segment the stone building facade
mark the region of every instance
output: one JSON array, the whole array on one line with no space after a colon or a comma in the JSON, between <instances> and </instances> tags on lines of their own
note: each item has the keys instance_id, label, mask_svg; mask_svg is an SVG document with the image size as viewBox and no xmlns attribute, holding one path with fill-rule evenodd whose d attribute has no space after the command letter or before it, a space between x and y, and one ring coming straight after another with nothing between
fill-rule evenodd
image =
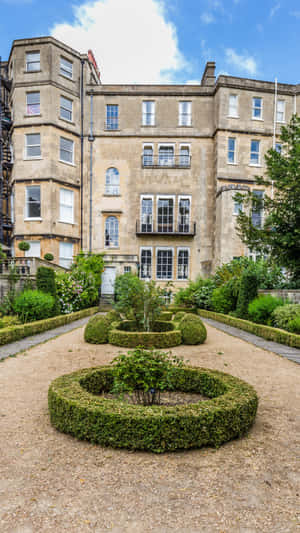
<instances>
[{"instance_id":1,"label":"stone building facade","mask_svg":"<svg viewBox=\"0 0 300 533\"><path fill-rule=\"evenodd\" d=\"M18 241L28 239L32 244L29 254L43 257L46 252L52 252L56 262L66 267L79 249L105 253L106 268L103 283L103 292L111 292L116 272L137 271L143 279L151 278L163 283L170 281L178 288L199 274L207 275L221 263L250 253L236 236L235 222L239 207L233 199L236 192L255 188L255 176L265 173L264 155L269 148L276 145L281 128L300 108L300 86L267 82L220 75L216 80L214 62L207 63L200 85L105 85L101 84L93 54L83 55L51 37L14 40L8 62L10 76L12 80L11 103L13 114L12 138L14 163L11 175L13 232L13 253L19 256ZM261 223L262 213L256 213L256 223Z\"/></svg>"}]
</instances>

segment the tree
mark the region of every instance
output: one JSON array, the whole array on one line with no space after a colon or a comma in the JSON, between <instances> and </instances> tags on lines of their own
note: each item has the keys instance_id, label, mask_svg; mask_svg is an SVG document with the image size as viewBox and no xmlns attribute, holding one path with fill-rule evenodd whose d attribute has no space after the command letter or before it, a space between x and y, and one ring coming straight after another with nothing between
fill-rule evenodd
<instances>
[{"instance_id":1,"label":"tree","mask_svg":"<svg viewBox=\"0 0 300 533\"><path fill-rule=\"evenodd\" d=\"M266 254L279 265L286 268L294 280L299 280L300 276L300 117L294 115L287 127L282 127L280 139L281 143L281 151L270 149L265 156L267 171L266 177L256 177L256 184L267 188L263 199L251 191L244 195L240 193L235 195L235 200L242 202L248 209L240 212L237 218L237 232L242 241L252 250L262 255ZM257 219L254 215L264 208L264 220L261 225L256 223Z\"/></svg>"}]
</instances>

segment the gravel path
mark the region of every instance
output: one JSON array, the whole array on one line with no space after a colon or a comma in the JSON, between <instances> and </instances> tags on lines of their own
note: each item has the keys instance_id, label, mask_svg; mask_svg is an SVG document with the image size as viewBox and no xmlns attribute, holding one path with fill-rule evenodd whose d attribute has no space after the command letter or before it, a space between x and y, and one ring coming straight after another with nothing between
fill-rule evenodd
<instances>
[{"instance_id":1,"label":"gravel path","mask_svg":"<svg viewBox=\"0 0 300 533\"><path fill-rule=\"evenodd\" d=\"M257 533L292 533L300 531L300 507L299 503L300 483L299 463L300 449L299 421L300 393L300 369L299 365L208 326L208 341L201 346L175 348L174 353L187 357L191 364L226 371L251 383L257 390L260 400L256 422L248 437L228 443L217 450L211 448L160 455L122 450L104 449L59 433L50 425L47 407L47 390L51 381L58 376L75 370L108 362L119 352L118 347L89 345L83 342L83 329L77 329L19 355L5 360L0 365L0 447L0 533L102 533L109 531L116 533Z\"/></svg>"}]
</instances>

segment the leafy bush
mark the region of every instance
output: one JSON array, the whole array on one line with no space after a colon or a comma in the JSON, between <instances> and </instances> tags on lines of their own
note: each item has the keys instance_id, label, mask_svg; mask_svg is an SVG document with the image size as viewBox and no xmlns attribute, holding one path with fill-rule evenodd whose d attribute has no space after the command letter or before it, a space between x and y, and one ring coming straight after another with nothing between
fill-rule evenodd
<instances>
[{"instance_id":1,"label":"leafy bush","mask_svg":"<svg viewBox=\"0 0 300 533\"><path fill-rule=\"evenodd\" d=\"M255 299L249 304L248 309L248 313L249 319L256 323L268 325L272 325L272 314L275 309L280 306L284 305L284 302L282 298L276 298L270 295L262 295Z\"/></svg>"},{"instance_id":2,"label":"leafy bush","mask_svg":"<svg viewBox=\"0 0 300 533\"><path fill-rule=\"evenodd\" d=\"M128 318L133 318L137 325L137 330L152 331L154 322L159 316L164 306L164 298L163 300L164 289L160 289L153 281L145 282L140 279L135 275L131 273L127 273L117 277L115 286L116 302L116 310L122 313Z\"/></svg>"},{"instance_id":3,"label":"leafy bush","mask_svg":"<svg viewBox=\"0 0 300 533\"><path fill-rule=\"evenodd\" d=\"M49 294L39 291L35 290L28 290L18 295L15 300L13 305L14 311L18 316L23 323L30 322L47 318L53 315L53 311L55 304L55 299Z\"/></svg>"},{"instance_id":4,"label":"leafy bush","mask_svg":"<svg viewBox=\"0 0 300 533\"><path fill-rule=\"evenodd\" d=\"M36 279L36 283L37 289L43 292L51 294L55 299L56 297L55 271L52 268L41 266L37 269Z\"/></svg>"},{"instance_id":5,"label":"leafy bush","mask_svg":"<svg viewBox=\"0 0 300 533\"><path fill-rule=\"evenodd\" d=\"M202 321L199 316L197 316L190 314L186 314L181 320L179 324L179 328L181 332L182 336L182 343L190 345L201 344L205 342L207 336L207 332L205 327Z\"/></svg>"},{"instance_id":6,"label":"leafy bush","mask_svg":"<svg viewBox=\"0 0 300 533\"><path fill-rule=\"evenodd\" d=\"M210 399L206 401L187 405L164 406L160 405L147 406L130 404L117 399L113 400L103 399L102 393L111 390L114 377L114 367L101 367L92 369L86 369L58 378L52 382L49 388L48 401L51 423L58 430L83 440L109 447L147 450L158 453L205 446L219 446L224 443L247 433L254 421L258 403L257 395L252 386L237 378L220 372L202 368L180 367L174 369L171 384L178 391L202 394Z\"/></svg>"},{"instance_id":7,"label":"leafy bush","mask_svg":"<svg viewBox=\"0 0 300 533\"><path fill-rule=\"evenodd\" d=\"M132 325L126 325L126 321L120 323L115 327L110 330L108 338L110 343L117 346L132 348L138 347L151 348L167 348L180 345L182 341L180 331L175 329L168 331L153 332L137 331L130 331L137 326L134 321L130 321ZM172 322L163 322L168 327L172 326L174 327Z\"/></svg>"},{"instance_id":8,"label":"leafy bush","mask_svg":"<svg viewBox=\"0 0 300 533\"><path fill-rule=\"evenodd\" d=\"M108 322L111 323L116 321L120 321L121 319L121 315L117 312L113 310L106 313L105 317Z\"/></svg>"},{"instance_id":9,"label":"leafy bush","mask_svg":"<svg viewBox=\"0 0 300 533\"><path fill-rule=\"evenodd\" d=\"M29 243L25 241L21 241L18 245L19 250L24 251L29 251L30 247L30 244Z\"/></svg>"},{"instance_id":10,"label":"leafy bush","mask_svg":"<svg viewBox=\"0 0 300 533\"><path fill-rule=\"evenodd\" d=\"M105 316L101 316L97 315L99 316L92 317L89 321L85 328L84 333L84 340L89 343L96 344L104 344L108 342L108 336L110 323Z\"/></svg>"},{"instance_id":11,"label":"leafy bush","mask_svg":"<svg viewBox=\"0 0 300 533\"><path fill-rule=\"evenodd\" d=\"M60 312L60 313L65 314L89 307L96 305L99 299L98 292L98 288L94 277L91 273L87 274L86 272L74 269L70 272L56 272L56 286L57 296Z\"/></svg>"},{"instance_id":12,"label":"leafy bush","mask_svg":"<svg viewBox=\"0 0 300 533\"><path fill-rule=\"evenodd\" d=\"M239 289L237 285L237 280L234 278L223 285L214 289L211 298L211 305L213 310L220 313L226 314L231 311L235 310L237 302L238 294Z\"/></svg>"},{"instance_id":13,"label":"leafy bush","mask_svg":"<svg viewBox=\"0 0 300 533\"><path fill-rule=\"evenodd\" d=\"M272 319L275 326L276 327L284 329L288 329L289 322L295 319L300 316L300 304L286 304L288 305L283 305L276 307L272 314Z\"/></svg>"},{"instance_id":14,"label":"leafy bush","mask_svg":"<svg viewBox=\"0 0 300 533\"><path fill-rule=\"evenodd\" d=\"M182 311L178 311L174 316L174 319L172 319L176 322L178 322L185 316L186 312Z\"/></svg>"},{"instance_id":15,"label":"leafy bush","mask_svg":"<svg viewBox=\"0 0 300 533\"><path fill-rule=\"evenodd\" d=\"M193 293L193 301L197 306L197 307L205 309L211 309L212 305L211 300L213 292L216 287L216 285L213 279L205 279L207 280L203 280L203 285Z\"/></svg>"},{"instance_id":16,"label":"leafy bush","mask_svg":"<svg viewBox=\"0 0 300 533\"><path fill-rule=\"evenodd\" d=\"M75 278L76 279L78 273L86 274L87 278L92 276L97 292L101 285L101 276L104 269L104 263L103 254L91 254L93 253L85 254L82 250L75 258L73 263L71 267L72 275L74 272L76 273Z\"/></svg>"},{"instance_id":17,"label":"leafy bush","mask_svg":"<svg viewBox=\"0 0 300 533\"><path fill-rule=\"evenodd\" d=\"M169 321L173 319L172 318L173 313L170 311L162 311L159 316L159 320L165 321Z\"/></svg>"},{"instance_id":18,"label":"leafy bush","mask_svg":"<svg viewBox=\"0 0 300 533\"><path fill-rule=\"evenodd\" d=\"M200 276L195 280L197 281L190 281L187 287L184 288L179 290L175 295L175 306L179 306L184 305L182 306L192 307L193 305L193 299L194 293L200 289L202 287L205 280L203 280Z\"/></svg>"},{"instance_id":19,"label":"leafy bush","mask_svg":"<svg viewBox=\"0 0 300 533\"><path fill-rule=\"evenodd\" d=\"M136 403L145 405L160 404L160 392L168 388L169 390L173 388L172 377L174 368L182 366L182 359L171 355L171 353L163 352L156 350L146 350L141 348L137 348L127 354L121 354L112 360L112 364L114 364L114 378L112 392L119 394L128 393L133 394Z\"/></svg>"},{"instance_id":20,"label":"leafy bush","mask_svg":"<svg viewBox=\"0 0 300 533\"><path fill-rule=\"evenodd\" d=\"M0 318L0 329L12 326L19 325L20 323L20 321L18 317L16 316L2 316L4 317Z\"/></svg>"},{"instance_id":21,"label":"leafy bush","mask_svg":"<svg viewBox=\"0 0 300 533\"><path fill-rule=\"evenodd\" d=\"M299 315L294 318L294 319L289 321L287 326L287 330L293 333L300 334L300 315Z\"/></svg>"},{"instance_id":22,"label":"leafy bush","mask_svg":"<svg viewBox=\"0 0 300 533\"><path fill-rule=\"evenodd\" d=\"M249 303L257 297L258 287L259 282L258 278L257 273L252 266L244 270L241 277L239 290L236 311L236 316L238 317L248 319L248 307Z\"/></svg>"}]
</instances>

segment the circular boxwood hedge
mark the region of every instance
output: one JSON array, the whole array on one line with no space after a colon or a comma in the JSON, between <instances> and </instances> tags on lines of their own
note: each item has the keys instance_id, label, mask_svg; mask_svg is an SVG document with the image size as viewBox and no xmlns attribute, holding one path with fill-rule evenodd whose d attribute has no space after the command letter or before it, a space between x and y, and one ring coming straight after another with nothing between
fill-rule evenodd
<instances>
[{"instance_id":1,"label":"circular boxwood hedge","mask_svg":"<svg viewBox=\"0 0 300 533\"><path fill-rule=\"evenodd\" d=\"M62 376L53 381L49 389L48 400L51 422L56 429L80 439L105 446L151 451L159 453L178 449L199 448L203 446L219 446L224 443L245 434L254 422L258 401L257 395L253 387L243 381L228 374L203 368L183 367L177 368L173 375L173 380L177 391L197 393L207 396L209 400L191 404L170 406L156 405L150 406L134 405L120 399L110 399L100 396L101 392L110 391L113 383L113 367L99 367L92 369L86 369Z\"/></svg>"},{"instance_id":2,"label":"circular boxwood hedge","mask_svg":"<svg viewBox=\"0 0 300 533\"><path fill-rule=\"evenodd\" d=\"M117 346L133 348L138 346L142 346L146 348L164 348L173 347L181 344L182 340L181 337L181 333L178 329L177 330L172 322L162 321L156 321L154 325L153 332L136 331L135 321L122 321L117 324L111 329L108 335L109 343Z\"/></svg>"},{"instance_id":3,"label":"circular boxwood hedge","mask_svg":"<svg viewBox=\"0 0 300 533\"><path fill-rule=\"evenodd\" d=\"M179 321L179 328L181 332L182 336L182 340L183 344L192 345L201 344L205 342L207 336L207 332L205 326L202 321L200 317L192 314L187 314Z\"/></svg>"}]
</instances>

